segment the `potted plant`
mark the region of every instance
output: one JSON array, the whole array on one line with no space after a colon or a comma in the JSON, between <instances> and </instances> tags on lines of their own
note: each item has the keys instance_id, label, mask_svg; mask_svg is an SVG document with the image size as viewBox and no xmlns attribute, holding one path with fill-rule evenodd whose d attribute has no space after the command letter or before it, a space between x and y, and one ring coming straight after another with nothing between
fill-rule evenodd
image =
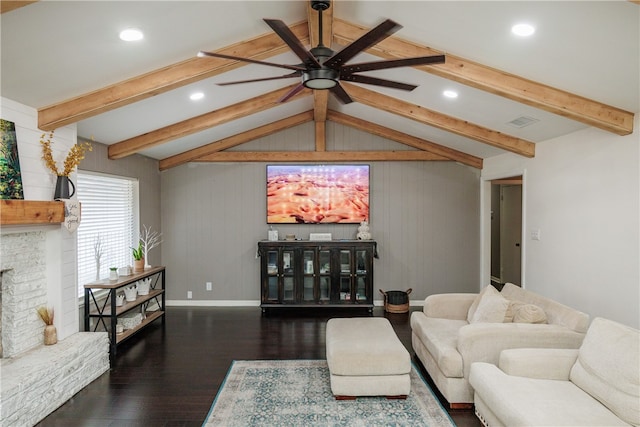
<instances>
[{"instance_id":1,"label":"potted plant","mask_svg":"<svg viewBox=\"0 0 640 427\"><path fill-rule=\"evenodd\" d=\"M142 245L142 241L141 243L140 241L137 248L130 248L132 249L132 253L134 260L134 271L140 272L144 270L145 259L144 258L144 253Z\"/></svg>"},{"instance_id":2,"label":"potted plant","mask_svg":"<svg viewBox=\"0 0 640 427\"><path fill-rule=\"evenodd\" d=\"M112 281L118 280L118 276L117 267L110 267L110 274L109 279Z\"/></svg>"}]
</instances>

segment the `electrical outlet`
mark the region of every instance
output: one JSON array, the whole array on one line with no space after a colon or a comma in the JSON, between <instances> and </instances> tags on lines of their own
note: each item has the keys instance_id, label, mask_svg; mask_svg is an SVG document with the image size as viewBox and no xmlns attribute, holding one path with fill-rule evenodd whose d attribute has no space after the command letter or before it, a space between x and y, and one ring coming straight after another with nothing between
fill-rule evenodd
<instances>
[{"instance_id":1,"label":"electrical outlet","mask_svg":"<svg viewBox=\"0 0 640 427\"><path fill-rule=\"evenodd\" d=\"M187 299L192 299L192 291L187 291Z\"/></svg>"},{"instance_id":2,"label":"electrical outlet","mask_svg":"<svg viewBox=\"0 0 640 427\"><path fill-rule=\"evenodd\" d=\"M212 289L212 282L206 282L206 289L207 291L211 291Z\"/></svg>"}]
</instances>

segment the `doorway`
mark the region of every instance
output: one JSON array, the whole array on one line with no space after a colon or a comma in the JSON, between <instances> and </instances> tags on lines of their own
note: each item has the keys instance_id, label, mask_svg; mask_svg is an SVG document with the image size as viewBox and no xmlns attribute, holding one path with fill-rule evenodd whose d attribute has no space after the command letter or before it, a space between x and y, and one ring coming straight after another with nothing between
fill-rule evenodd
<instances>
[{"instance_id":1,"label":"doorway","mask_svg":"<svg viewBox=\"0 0 640 427\"><path fill-rule=\"evenodd\" d=\"M507 282L521 286L522 278L522 179L522 175L491 181L491 281L499 290Z\"/></svg>"}]
</instances>

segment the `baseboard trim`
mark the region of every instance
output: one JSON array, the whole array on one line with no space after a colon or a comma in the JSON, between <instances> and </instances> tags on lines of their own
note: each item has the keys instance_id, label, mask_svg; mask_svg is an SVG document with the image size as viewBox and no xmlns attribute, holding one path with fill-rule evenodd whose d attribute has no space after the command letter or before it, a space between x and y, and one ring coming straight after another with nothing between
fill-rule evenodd
<instances>
[{"instance_id":1,"label":"baseboard trim","mask_svg":"<svg viewBox=\"0 0 640 427\"><path fill-rule=\"evenodd\" d=\"M170 306L199 307L260 307L260 301L256 300L166 300L165 302L166 306ZM410 306L424 306L424 300L410 300ZM374 300L374 306L382 307L384 304L382 300Z\"/></svg>"},{"instance_id":2,"label":"baseboard trim","mask_svg":"<svg viewBox=\"0 0 640 427\"><path fill-rule=\"evenodd\" d=\"M256 300L165 300L166 306L183 306L206 307L256 307L260 306L260 301Z\"/></svg>"}]
</instances>

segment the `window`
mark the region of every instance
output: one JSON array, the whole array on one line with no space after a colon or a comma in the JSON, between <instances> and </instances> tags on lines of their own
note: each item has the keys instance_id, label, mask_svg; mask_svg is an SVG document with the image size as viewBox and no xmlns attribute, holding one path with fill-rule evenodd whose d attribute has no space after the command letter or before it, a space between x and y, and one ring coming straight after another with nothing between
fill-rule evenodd
<instances>
[{"instance_id":1,"label":"window","mask_svg":"<svg viewBox=\"0 0 640 427\"><path fill-rule=\"evenodd\" d=\"M77 232L78 280L78 297L84 296L84 284L108 277L110 267L120 267L131 265L132 261L131 248L138 239L138 180L82 171L78 171L77 187L78 199L81 204L81 222ZM100 242L102 255L100 259L99 275L97 275L95 249L97 242Z\"/></svg>"}]
</instances>

